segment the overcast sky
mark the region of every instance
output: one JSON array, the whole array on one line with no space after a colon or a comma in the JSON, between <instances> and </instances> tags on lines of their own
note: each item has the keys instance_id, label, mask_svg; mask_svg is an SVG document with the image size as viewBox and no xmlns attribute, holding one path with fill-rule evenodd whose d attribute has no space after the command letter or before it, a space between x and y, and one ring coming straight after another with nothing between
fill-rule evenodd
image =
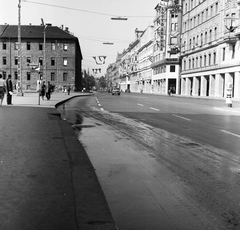
<instances>
[{"instance_id":1,"label":"overcast sky","mask_svg":"<svg viewBox=\"0 0 240 230\"><path fill-rule=\"evenodd\" d=\"M79 40L83 56L83 69L89 69L90 73L93 73L91 69L97 69L101 68L101 75L103 75L108 65L116 61L117 52L121 53L131 42L135 40L135 29L144 30L150 25L152 25L156 13L154 8L158 4L159 0L28 0L22 0L21 9L21 24L26 25L30 24L35 25L40 25L42 17L45 23L50 23L54 26L61 26L68 27L71 33L73 33ZM18 4L19 0L0 0L0 24L18 25ZM100 55L107 56L105 65L97 65L92 56L98 56ZM128 21L119 21L111 20L111 16L124 16L128 17ZM102 42L113 42L115 45L103 45Z\"/></svg>"}]
</instances>

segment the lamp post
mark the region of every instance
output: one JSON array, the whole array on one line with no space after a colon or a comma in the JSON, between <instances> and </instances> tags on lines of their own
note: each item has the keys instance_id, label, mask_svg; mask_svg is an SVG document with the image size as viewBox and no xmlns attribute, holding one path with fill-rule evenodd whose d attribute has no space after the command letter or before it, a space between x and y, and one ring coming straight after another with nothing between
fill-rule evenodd
<instances>
[{"instance_id":1,"label":"lamp post","mask_svg":"<svg viewBox=\"0 0 240 230\"><path fill-rule=\"evenodd\" d=\"M18 90L17 95L19 96L23 96L22 85L22 70L21 55L22 57L21 52L21 0L19 0L18 9L18 80L19 78Z\"/></svg>"}]
</instances>

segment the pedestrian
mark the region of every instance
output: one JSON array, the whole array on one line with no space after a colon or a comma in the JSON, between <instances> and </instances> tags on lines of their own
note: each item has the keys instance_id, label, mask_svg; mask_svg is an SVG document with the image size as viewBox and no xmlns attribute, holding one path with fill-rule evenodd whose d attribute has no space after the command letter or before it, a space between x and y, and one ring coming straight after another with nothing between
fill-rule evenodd
<instances>
[{"instance_id":1,"label":"pedestrian","mask_svg":"<svg viewBox=\"0 0 240 230\"><path fill-rule=\"evenodd\" d=\"M71 86L69 82L67 89L68 95L70 95Z\"/></svg>"},{"instance_id":2,"label":"pedestrian","mask_svg":"<svg viewBox=\"0 0 240 230\"><path fill-rule=\"evenodd\" d=\"M41 91L40 91L42 99L43 101L44 99L44 97L46 92L46 88L45 81L43 81L41 87Z\"/></svg>"},{"instance_id":3,"label":"pedestrian","mask_svg":"<svg viewBox=\"0 0 240 230\"><path fill-rule=\"evenodd\" d=\"M6 89L6 85L5 81L2 77L2 74L0 74L0 97L1 103L0 101L0 106L2 106L3 101Z\"/></svg>"},{"instance_id":4,"label":"pedestrian","mask_svg":"<svg viewBox=\"0 0 240 230\"><path fill-rule=\"evenodd\" d=\"M11 79L12 75L11 77L11 74L9 74L7 79L6 81L7 95L7 103L8 105L12 105L12 101L13 89L13 85Z\"/></svg>"},{"instance_id":5,"label":"pedestrian","mask_svg":"<svg viewBox=\"0 0 240 230\"><path fill-rule=\"evenodd\" d=\"M52 86L50 82L48 81L46 93L46 97L48 101L51 97L52 90Z\"/></svg>"}]
</instances>

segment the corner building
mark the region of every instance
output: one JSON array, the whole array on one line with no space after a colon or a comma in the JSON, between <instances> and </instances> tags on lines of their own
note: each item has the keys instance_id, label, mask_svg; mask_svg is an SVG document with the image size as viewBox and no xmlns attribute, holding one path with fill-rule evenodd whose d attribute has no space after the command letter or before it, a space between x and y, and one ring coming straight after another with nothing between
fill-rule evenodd
<instances>
[{"instance_id":1,"label":"corner building","mask_svg":"<svg viewBox=\"0 0 240 230\"><path fill-rule=\"evenodd\" d=\"M203 0L182 0L182 24L181 47L182 70L181 73L181 94L184 95L200 96L222 98L226 97L228 88L231 84L232 89L231 93L233 98L240 98L240 42L239 37L240 33L239 26L239 7L236 0L215 0L211 1Z\"/></svg>"},{"instance_id":2,"label":"corner building","mask_svg":"<svg viewBox=\"0 0 240 230\"><path fill-rule=\"evenodd\" d=\"M66 85L70 84L75 91L81 91L81 82L82 56L78 38L69 33L68 28L60 28L47 23L46 27L42 26L26 25L21 25L21 41L20 68L18 60L19 56L18 49L18 26L14 25L0 25L0 71L5 79L9 73L12 75L12 80L14 85L19 84L20 79L21 81L23 90L35 90L37 85L37 80L41 78L46 82L50 81L55 87L60 89ZM37 66L41 67L37 72L36 69Z\"/></svg>"}]
</instances>

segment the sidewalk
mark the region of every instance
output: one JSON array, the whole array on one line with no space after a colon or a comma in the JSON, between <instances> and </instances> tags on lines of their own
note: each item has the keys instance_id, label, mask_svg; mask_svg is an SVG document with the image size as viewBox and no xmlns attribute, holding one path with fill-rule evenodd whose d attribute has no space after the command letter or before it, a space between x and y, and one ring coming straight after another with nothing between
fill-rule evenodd
<instances>
[{"instance_id":1,"label":"sidewalk","mask_svg":"<svg viewBox=\"0 0 240 230\"><path fill-rule=\"evenodd\" d=\"M6 105L6 97L0 111L0 224L0 230L7 230L110 230L117 229L93 167L83 147L78 140L74 132L68 122L61 120L58 112L54 106L59 102L68 99L74 96L83 96L87 94L79 93L73 93L69 96L62 93L53 93L50 101L40 99L40 105L38 105L38 93L24 93L24 96L13 95L12 105Z\"/></svg>"}]
</instances>

